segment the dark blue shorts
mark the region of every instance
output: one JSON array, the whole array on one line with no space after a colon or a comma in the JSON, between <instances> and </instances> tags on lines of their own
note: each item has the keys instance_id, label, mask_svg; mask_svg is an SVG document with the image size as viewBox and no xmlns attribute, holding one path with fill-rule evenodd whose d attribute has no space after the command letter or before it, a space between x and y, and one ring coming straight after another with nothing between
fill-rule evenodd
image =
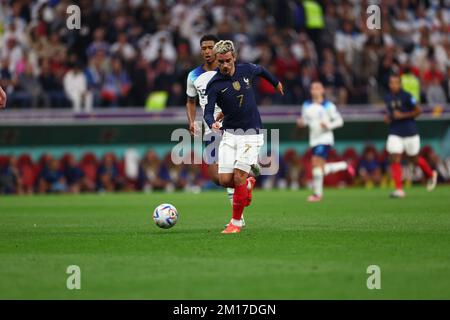
<instances>
[{"instance_id":1,"label":"dark blue shorts","mask_svg":"<svg viewBox=\"0 0 450 320\"><path fill-rule=\"evenodd\" d=\"M331 146L329 145L318 145L312 148L312 154L315 156L317 156L322 158L326 160L328 159L329 153L331 149Z\"/></svg>"}]
</instances>

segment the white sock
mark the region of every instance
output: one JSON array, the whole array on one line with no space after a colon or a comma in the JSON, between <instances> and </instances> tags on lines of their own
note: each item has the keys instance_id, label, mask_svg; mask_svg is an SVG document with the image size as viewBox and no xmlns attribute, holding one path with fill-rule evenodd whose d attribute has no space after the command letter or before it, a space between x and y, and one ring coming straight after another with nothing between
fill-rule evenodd
<instances>
[{"instance_id":1,"label":"white sock","mask_svg":"<svg viewBox=\"0 0 450 320\"><path fill-rule=\"evenodd\" d=\"M227 188L227 194L230 201L231 205L233 205L233 198L234 192L234 188Z\"/></svg>"},{"instance_id":2,"label":"white sock","mask_svg":"<svg viewBox=\"0 0 450 320\"><path fill-rule=\"evenodd\" d=\"M339 161L341 162L327 163L325 164L324 169L324 174L327 175L331 173L332 173L340 171L345 170L349 167L348 166L347 162L343 161Z\"/></svg>"},{"instance_id":3,"label":"white sock","mask_svg":"<svg viewBox=\"0 0 450 320\"><path fill-rule=\"evenodd\" d=\"M322 196L323 192L323 171L320 167L316 167L312 169L313 179L313 191L314 195L318 196Z\"/></svg>"},{"instance_id":4,"label":"white sock","mask_svg":"<svg viewBox=\"0 0 450 320\"><path fill-rule=\"evenodd\" d=\"M233 225L240 227L242 227L242 220L231 219L233 220L231 221Z\"/></svg>"}]
</instances>

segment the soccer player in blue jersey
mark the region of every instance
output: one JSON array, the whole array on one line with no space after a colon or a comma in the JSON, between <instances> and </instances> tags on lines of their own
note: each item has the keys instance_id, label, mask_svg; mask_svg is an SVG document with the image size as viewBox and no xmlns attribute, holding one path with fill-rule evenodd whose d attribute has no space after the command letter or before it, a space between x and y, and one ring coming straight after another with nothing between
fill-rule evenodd
<instances>
[{"instance_id":1,"label":"soccer player in blue jersey","mask_svg":"<svg viewBox=\"0 0 450 320\"><path fill-rule=\"evenodd\" d=\"M7 98L5 91L0 87L0 108L4 108L6 106L6 102Z\"/></svg>"},{"instance_id":2,"label":"soccer player in blue jersey","mask_svg":"<svg viewBox=\"0 0 450 320\"><path fill-rule=\"evenodd\" d=\"M187 101L186 105L189 128L191 135L197 135L200 130L195 123L196 113L196 105L197 97L203 113L205 108L206 102L205 94L206 90L206 86L209 81L216 73L217 64L213 50L215 44L219 41L217 37L209 34L203 36L200 40L201 55L204 63L194 69L188 74L186 94L187 94ZM206 150L206 161L208 165L208 172L213 182L219 184L218 172L217 155L215 148L209 151L209 147ZM219 138L218 134L213 132L205 123L204 131L205 148ZM223 116L219 107L215 106L214 111L214 118L220 120ZM232 201L234 190L233 188L227 188L228 198Z\"/></svg>"},{"instance_id":3,"label":"soccer player in blue jersey","mask_svg":"<svg viewBox=\"0 0 450 320\"><path fill-rule=\"evenodd\" d=\"M262 127L261 118L257 106L252 84L255 77L259 76L268 80L283 95L283 85L271 74L261 66L252 64L236 64L236 52L232 41L226 40L217 42L213 49L220 69L209 82L206 89L207 101L204 114L204 119L209 127L216 131L224 131L219 147L219 182L223 187L234 187L232 219L222 233L237 233L241 231L242 223L241 219L244 208L250 204L252 199L252 190L256 181L253 177L249 177L251 166L257 162L259 151L264 142L263 134L259 132ZM216 103L221 109L224 116L222 123L214 119L214 111Z\"/></svg>"},{"instance_id":4,"label":"soccer player in blue jersey","mask_svg":"<svg viewBox=\"0 0 450 320\"><path fill-rule=\"evenodd\" d=\"M437 172L432 170L424 158L419 156L420 148L420 139L415 120L421 113L421 109L417 104L415 98L401 88L401 78L397 75L391 75L389 79L389 84L390 92L385 98L387 110L385 117L385 121L389 126L389 133L386 146L387 151L390 155L391 165L390 164L392 178L395 184L395 191L391 193L391 197L396 198L401 198L405 197L402 182L402 174L401 159L404 151L407 155L409 162L419 166L428 180L427 186L427 190L431 191L436 187L437 179Z\"/></svg>"}]
</instances>

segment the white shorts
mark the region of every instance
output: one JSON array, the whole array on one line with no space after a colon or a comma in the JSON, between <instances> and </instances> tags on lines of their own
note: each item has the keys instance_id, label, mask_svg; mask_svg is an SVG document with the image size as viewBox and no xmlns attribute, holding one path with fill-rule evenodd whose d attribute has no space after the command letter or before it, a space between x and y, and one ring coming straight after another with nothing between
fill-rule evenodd
<instances>
[{"instance_id":1,"label":"white shorts","mask_svg":"<svg viewBox=\"0 0 450 320\"><path fill-rule=\"evenodd\" d=\"M249 173L252 165L257 163L260 150L264 143L264 134L246 135L237 135L224 131L219 147L219 158L218 160L219 164L218 173L232 173L235 168Z\"/></svg>"},{"instance_id":2,"label":"white shorts","mask_svg":"<svg viewBox=\"0 0 450 320\"><path fill-rule=\"evenodd\" d=\"M389 154L401 154L405 151L408 156L415 156L419 153L420 149L420 139L419 135L416 135L408 137L402 137L395 135L389 135L387 140L387 144L386 148Z\"/></svg>"}]
</instances>

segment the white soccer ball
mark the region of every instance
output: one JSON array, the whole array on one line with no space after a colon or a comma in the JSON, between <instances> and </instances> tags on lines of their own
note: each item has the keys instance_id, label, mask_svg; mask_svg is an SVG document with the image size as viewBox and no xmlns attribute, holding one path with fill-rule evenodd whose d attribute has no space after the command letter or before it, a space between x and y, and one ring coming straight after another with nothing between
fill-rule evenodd
<instances>
[{"instance_id":1,"label":"white soccer ball","mask_svg":"<svg viewBox=\"0 0 450 320\"><path fill-rule=\"evenodd\" d=\"M153 213L153 219L157 226L164 229L168 229L172 227L177 223L179 216L177 210L173 205L169 204L162 204L155 208L155 209Z\"/></svg>"}]
</instances>

